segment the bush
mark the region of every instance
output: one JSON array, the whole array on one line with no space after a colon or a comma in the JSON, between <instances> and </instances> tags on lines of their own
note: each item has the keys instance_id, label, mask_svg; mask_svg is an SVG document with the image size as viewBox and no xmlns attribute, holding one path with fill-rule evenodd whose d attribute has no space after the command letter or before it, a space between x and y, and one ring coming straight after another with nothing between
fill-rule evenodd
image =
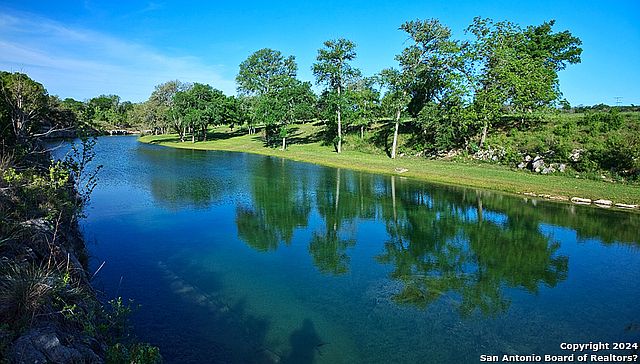
<instances>
[{"instance_id":1,"label":"bush","mask_svg":"<svg viewBox=\"0 0 640 364\"><path fill-rule=\"evenodd\" d=\"M587 127L593 134L606 133L610 131L619 129L623 122L623 118L617 110L613 109L611 111L605 112L598 111L594 112L589 111L585 113L582 121L582 125Z\"/></svg>"},{"instance_id":2,"label":"bush","mask_svg":"<svg viewBox=\"0 0 640 364\"><path fill-rule=\"evenodd\" d=\"M160 354L159 349L148 344L139 344L139 343L128 346L118 343L108 348L105 362L108 364L154 364L163 362Z\"/></svg>"},{"instance_id":3,"label":"bush","mask_svg":"<svg viewBox=\"0 0 640 364\"><path fill-rule=\"evenodd\" d=\"M11 264L4 269L0 278L0 305L2 316L8 323L17 328L25 326L38 315L50 315L58 313L66 314L69 308L76 305L72 302L81 302L86 298L86 294L78 282L73 281L69 272L64 266L44 266Z\"/></svg>"}]
</instances>

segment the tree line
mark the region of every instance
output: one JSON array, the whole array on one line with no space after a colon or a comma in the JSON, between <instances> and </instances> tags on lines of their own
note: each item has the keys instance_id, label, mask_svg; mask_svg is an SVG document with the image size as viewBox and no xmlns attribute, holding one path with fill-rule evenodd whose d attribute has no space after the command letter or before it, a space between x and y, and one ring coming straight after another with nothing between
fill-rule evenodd
<instances>
[{"instance_id":1,"label":"tree line","mask_svg":"<svg viewBox=\"0 0 640 364\"><path fill-rule=\"evenodd\" d=\"M54 95L50 95L44 86L23 73L0 71L0 136L5 146L15 146L19 145L32 146L36 139L48 136L60 131L95 133L111 129L124 129L134 127L132 116L139 106L129 101L122 101L118 95L102 95L83 101L79 101L72 98L63 99Z\"/></svg>"},{"instance_id":2,"label":"tree line","mask_svg":"<svg viewBox=\"0 0 640 364\"><path fill-rule=\"evenodd\" d=\"M620 107L593 106L573 108L563 99L559 87L558 72L581 61L581 41L568 31L554 31L554 20L524 27L509 22L477 17L465 30L465 39L455 39L450 28L436 19L407 21L398 28L407 36L404 49L395 57L397 65L366 76L355 65L357 51L355 43L346 39L326 40L318 50L315 63L311 67L319 93L315 94L312 82L300 80L295 57L267 47L254 52L239 65L236 95L227 95L210 85L172 80L157 85L147 100L140 103L123 102L118 95L102 95L83 101L49 95L44 87L24 74L2 72L0 107L3 138L23 138L26 131L84 128L99 130L134 128L157 134L176 133L181 141L206 141L210 127L225 125L253 134L260 131L267 146L286 148L295 123L311 121L322 124L324 141L342 153L344 141L378 146L383 143L385 151L392 159L404 152L431 156L454 150L470 155L483 150L498 150L498 162L515 166L527 155L544 157L546 161L571 164L574 171L593 173L610 170L616 175L634 178L640 174L640 151L636 146L640 117L615 114L635 111L638 106ZM556 110L581 113L582 118L555 118ZM574 161L569 157L580 154L581 161ZM16 100L25 100L19 108Z\"/></svg>"},{"instance_id":3,"label":"tree line","mask_svg":"<svg viewBox=\"0 0 640 364\"><path fill-rule=\"evenodd\" d=\"M477 144L481 149L489 132L497 126L526 127L535 123L544 109L555 105L561 97L557 73L569 64L580 62L581 41L568 31L553 32L554 20L523 28L508 21L498 22L478 17L466 30L467 40L453 39L451 29L436 19L407 21L399 27L408 37L407 46L396 56L397 66L366 77L352 64L357 56L355 43L346 39L327 40L320 48L312 68L316 83L321 89L320 95L314 94L311 83L297 79L298 68L294 56L285 56L279 51L267 48L256 51L240 64L237 78L237 96L228 96L209 85L172 80L156 86L148 101L135 104L122 100L116 95L101 95L83 102L48 95L43 86L22 74L2 72L4 100L9 100L7 93L18 92L28 99L32 110L21 116L14 115L11 102L3 102L4 113L12 115L14 135L18 136L25 125L36 125L42 120L65 128L80 124L99 129L107 129L143 126L157 133L177 132L182 142L190 136L192 142L207 139L207 127L224 124L246 126L249 133L254 133L257 126L263 127L266 143L285 147L291 123L318 119L326 122L325 138L340 154L346 130L357 129L362 137L367 129L380 120L392 121L393 140L390 156L395 159L401 127L411 136L410 142L417 149L443 150ZM17 119L29 118L31 123Z\"/></svg>"},{"instance_id":4,"label":"tree line","mask_svg":"<svg viewBox=\"0 0 640 364\"><path fill-rule=\"evenodd\" d=\"M240 64L237 78L237 96L222 97L220 91L198 83L188 84L172 81L157 86L150 98L140 106L139 121L145 121L159 132L175 131L182 140L190 133L193 141L206 138L206 126L219 124L246 125L249 133L255 132L256 124L264 125L266 141L271 145L280 139L285 149L291 123L318 118L326 123L325 137L340 154L346 129L356 129L363 135L364 131L379 120L392 121L393 139L390 155L393 159L397 154L399 132L401 128L411 135L411 141L417 148L441 150L476 145L481 148L494 127L530 127L540 120L540 112L557 105L561 97L557 73L568 65L580 62L581 41L568 31L553 32L554 20L523 28L508 21L498 22L477 16L466 30L467 40L453 39L451 29L436 19L407 21L399 27L408 37L407 46L395 58L398 65L365 78L353 63L357 56L355 43L346 39L327 40L320 48L312 68L316 84L322 88L320 95L315 95L310 83L297 79L297 66L294 56L285 56L279 51L267 48L256 51Z\"/></svg>"}]
</instances>

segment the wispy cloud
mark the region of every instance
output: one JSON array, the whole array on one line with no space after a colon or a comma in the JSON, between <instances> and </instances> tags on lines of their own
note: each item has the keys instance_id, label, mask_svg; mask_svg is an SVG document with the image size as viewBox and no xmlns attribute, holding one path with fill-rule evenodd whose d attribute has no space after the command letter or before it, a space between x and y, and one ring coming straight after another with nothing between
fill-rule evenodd
<instances>
[{"instance_id":1,"label":"wispy cloud","mask_svg":"<svg viewBox=\"0 0 640 364\"><path fill-rule=\"evenodd\" d=\"M0 14L0 70L24 72L45 85L51 94L79 99L84 99L103 94L111 93L120 95L124 100L139 101L145 100L157 84L173 79L179 79L186 82L198 82L207 83L231 95L235 89L234 80L223 77L223 66L210 65L195 57L168 54L160 50L87 29L75 29L49 19L38 17L31 14L9 14L5 12Z\"/></svg>"}]
</instances>

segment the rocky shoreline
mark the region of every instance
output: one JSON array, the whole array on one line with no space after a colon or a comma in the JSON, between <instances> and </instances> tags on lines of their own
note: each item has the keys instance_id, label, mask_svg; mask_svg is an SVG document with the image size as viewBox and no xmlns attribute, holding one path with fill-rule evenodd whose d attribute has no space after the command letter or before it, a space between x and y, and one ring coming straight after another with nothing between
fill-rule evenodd
<instances>
[{"instance_id":1,"label":"rocky shoreline","mask_svg":"<svg viewBox=\"0 0 640 364\"><path fill-rule=\"evenodd\" d=\"M615 208L623 210L636 210L640 209L640 205L636 204L628 204L619 202L615 203L611 200L601 199L594 200L586 198L577 197L559 196L552 195L546 194L537 194L533 192L523 192L522 194L526 196L534 197L538 197L550 200L571 202L571 203L579 205L593 205L597 207L604 208Z\"/></svg>"},{"instance_id":2,"label":"rocky shoreline","mask_svg":"<svg viewBox=\"0 0 640 364\"><path fill-rule=\"evenodd\" d=\"M6 353L8 363L103 363L107 349L105 339L86 328L97 323L86 321L98 317L102 307L90 283L90 278L87 268L87 252L77 224L68 222L53 226L43 218L26 221L22 224L24 234L32 237L14 242L4 249L0 259L4 264L13 265L13 271L34 273L35 286L31 288L36 290L38 285L50 285L49 295L44 295L39 303L39 308L34 312L26 329L13 339ZM65 302L60 308L59 300ZM57 277L62 272L62 278Z\"/></svg>"},{"instance_id":3,"label":"rocky shoreline","mask_svg":"<svg viewBox=\"0 0 640 364\"><path fill-rule=\"evenodd\" d=\"M86 169L93 156L93 141L85 138L81 140L82 148L74 147L63 161L51 161L49 152L38 143L31 146L19 156L0 148L0 364L11 363L158 363L161 359L158 348L136 342L127 319L132 309L118 298L103 304L104 298L92 287L91 280L95 274L89 272L89 255L77 220L83 217L82 212L97 181L98 167L93 170Z\"/></svg>"}]
</instances>

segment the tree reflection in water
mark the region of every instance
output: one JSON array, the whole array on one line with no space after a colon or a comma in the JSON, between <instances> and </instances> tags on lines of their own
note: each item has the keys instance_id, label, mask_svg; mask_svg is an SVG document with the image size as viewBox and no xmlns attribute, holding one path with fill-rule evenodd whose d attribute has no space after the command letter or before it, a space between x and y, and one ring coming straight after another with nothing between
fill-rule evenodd
<instances>
[{"instance_id":1,"label":"tree reflection in water","mask_svg":"<svg viewBox=\"0 0 640 364\"><path fill-rule=\"evenodd\" d=\"M307 226L311 205L308 195L308 182L304 175L292 179L287 170L283 159L267 158L252 166L251 185L252 206L237 206L236 221L239 237L250 246L259 251L275 250L280 243L291 244L294 229Z\"/></svg>"},{"instance_id":2,"label":"tree reflection in water","mask_svg":"<svg viewBox=\"0 0 640 364\"><path fill-rule=\"evenodd\" d=\"M314 207L322 222L311 235L307 249L320 273L336 275L347 274L350 268L349 250L356 246L355 233L363 220L381 221L386 225L387 238L375 260L379 263L392 266L390 278L402 284L400 291L392 295L395 302L423 308L444 297L455 301L461 313L468 315L477 312L487 315L495 315L508 309L510 302L504 292L508 288L522 289L535 295L542 286L553 287L568 277L568 257L560 253L560 243L544 233L543 225L566 226L575 230L579 238L596 237L607 243L615 242L609 238L611 227L606 225L640 226L638 217L617 219L614 214L600 216L596 209L583 209L578 212L571 205L549 204L541 208L519 198L486 192L418 183L394 176L384 177L337 169L323 168L316 170L304 169L292 176L287 162L274 158L266 158L251 168L251 205L237 207L236 221L240 238L257 251L276 250L281 243L290 244L296 228L306 227ZM637 242L623 233L633 247Z\"/></svg>"}]
</instances>

